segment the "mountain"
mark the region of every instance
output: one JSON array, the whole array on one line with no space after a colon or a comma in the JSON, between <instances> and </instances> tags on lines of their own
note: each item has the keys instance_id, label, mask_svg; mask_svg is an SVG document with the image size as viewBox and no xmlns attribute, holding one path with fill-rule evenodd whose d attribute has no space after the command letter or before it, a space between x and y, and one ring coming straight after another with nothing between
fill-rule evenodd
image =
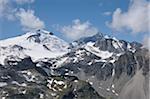
<instances>
[{"instance_id":1,"label":"mountain","mask_svg":"<svg viewBox=\"0 0 150 99\"><path fill-rule=\"evenodd\" d=\"M109 36L99 33L91 37L82 38L73 42L69 44L55 36L53 33L43 30L39 30L35 31L29 32L21 36L8 39L0 41L0 57L1 63L0 70L0 86L2 90L0 92L0 98L4 97L7 99L34 99L32 98L41 99L148 99L149 93L148 87L149 75L149 58L150 60L149 50L145 49L141 43L135 42L129 42L124 40L120 40L114 37Z\"/></svg>"},{"instance_id":2,"label":"mountain","mask_svg":"<svg viewBox=\"0 0 150 99\"><path fill-rule=\"evenodd\" d=\"M38 30L36 31L32 31L20 36L3 40L0 41L0 52L1 50L0 57L0 63L3 64L5 59L10 57L12 59L11 57L16 58L14 59L20 58L24 58L28 56L30 56L34 61L38 60L42 58L52 58L57 57L64 54L68 52L68 50L69 44L54 35L53 34L53 33L43 30Z\"/></svg>"},{"instance_id":3,"label":"mountain","mask_svg":"<svg viewBox=\"0 0 150 99\"><path fill-rule=\"evenodd\" d=\"M149 51L143 47L141 43L135 42L129 42L105 35L99 34L97 34L92 37L84 38L83 38L76 41L71 44L71 48L72 50L70 52L63 56L53 60L49 60L49 63L55 63L51 65L54 69L54 71L60 75L70 75L78 77L80 79L90 83L92 86L98 93L106 98L111 99L148 99L149 93L148 89L149 58Z\"/></svg>"}]
</instances>

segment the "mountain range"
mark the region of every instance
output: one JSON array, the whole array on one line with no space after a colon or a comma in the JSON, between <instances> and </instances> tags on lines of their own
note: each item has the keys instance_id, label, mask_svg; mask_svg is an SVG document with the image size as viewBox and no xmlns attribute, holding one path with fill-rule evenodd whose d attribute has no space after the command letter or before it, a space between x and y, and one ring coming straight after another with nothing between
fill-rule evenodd
<instances>
[{"instance_id":1,"label":"mountain range","mask_svg":"<svg viewBox=\"0 0 150 99\"><path fill-rule=\"evenodd\" d=\"M130 42L106 35L99 33L91 37L82 38L78 40L68 43L61 39L57 37L54 33L44 30L40 29L41 30L32 31L28 32L23 35L16 37L6 39L0 41L0 98L3 99L149 99L149 59L150 59L149 50L143 47L143 45L137 42Z\"/></svg>"}]
</instances>

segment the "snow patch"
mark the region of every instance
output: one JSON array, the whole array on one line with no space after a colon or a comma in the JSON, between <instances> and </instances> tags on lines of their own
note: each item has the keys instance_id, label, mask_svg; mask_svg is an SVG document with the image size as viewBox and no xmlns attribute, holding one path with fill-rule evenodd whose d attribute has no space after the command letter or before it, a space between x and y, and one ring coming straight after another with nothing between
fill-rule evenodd
<instances>
[{"instance_id":1,"label":"snow patch","mask_svg":"<svg viewBox=\"0 0 150 99\"><path fill-rule=\"evenodd\" d=\"M114 84L113 83L111 87L114 88Z\"/></svg>"},{"instance_id":2,"label":"snow patch","mask_svg":"<svg viewBox=\"0 0 150 99\"><path fill-rule=\"evenodd\" d=\"M3 87L7 85L7 83L5 82L0 82L0 87Z\"/></svg>"},{"instance_id":3,"label":"snow patch","mask_svg":"<svg viewBox=\"0 0 150 99\"><path fill-rule=\"evenodd\" d=\"M86 46L85 47L86 50L96 55L97 56L102 58L100 59L106 59L112 56L114 54L108 51L102 51L98 48L93 46L95 44L92 42L88 42Z\"/></svg>"},{"instance_id":4,"label":"snow patch","mask_svg":"<svg viewBox=\"0 0 150 99\"><path fill-rule=\"evenodd\" d=\"M63 85L66 84L62 81L60 81L54 80L55 83L59 85Z\"/></svg>"}]
</instances>

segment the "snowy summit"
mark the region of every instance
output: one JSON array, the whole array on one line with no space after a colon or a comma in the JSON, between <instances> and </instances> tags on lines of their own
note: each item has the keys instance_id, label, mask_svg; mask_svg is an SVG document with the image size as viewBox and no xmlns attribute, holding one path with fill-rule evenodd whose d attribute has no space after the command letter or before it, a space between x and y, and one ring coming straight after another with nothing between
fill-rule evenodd
<instances>
[{"instance_id":1,"label":"snowy summit","mask_svg":"<svg viewBox=\"0 0 150 99\"><path fill-rule=\"evenodd\" d=\"M0 43L0 61L1 59L0 64L4 64L4 60L9 57L12 56L22 58L29 56L31 57L33 61L35 61L42 58L54 58L62 55L68 52L68 50L69 44L61 39L57 37L51 32L50 32L43 30L37 30L35 31L27 32L26 34L16 37L7 39L5 40L1 40Z\"/></svg>"}]
</instances>

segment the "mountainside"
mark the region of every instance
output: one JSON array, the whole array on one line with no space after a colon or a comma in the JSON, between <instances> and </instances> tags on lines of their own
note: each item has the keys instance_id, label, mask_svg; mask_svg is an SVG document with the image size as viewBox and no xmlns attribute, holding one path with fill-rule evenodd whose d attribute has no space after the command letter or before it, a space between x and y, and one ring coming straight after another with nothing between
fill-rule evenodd
<instances>
[{"instance_id":1,"label":"mountainside","mask_svg":"<svg viewBox=\"0 0 150 99\"><path fill-rule=\"evenodd\" d=\"M106 99L101 96L99 96L97 92L91 87L91 85L84 81L78 79L77 77L73 76L66 76L60 75L62 76L49 75L49 76L45 73L44 68L37 67L36 64L32 62L31 58L27 57L29 58L22 59L21 61L16 61L17 65L6 65L0 66L0 89L1 87L0 94L0 99L71 99L76 97L78 99L89 99L93 98L96 99ZM88 96L85 94L89 94Z\"/></svg>"},{"instance_id":2,"label":"mountainside","mask_svg":"<svg viewBox=\"0 0 150 99\"><path fill-rule=\"evenodd\" d=\"M57 57L64 54L68 52L68 50L69 44L64 41L60 39L54 35L53 34L53 33L43 30L38 30L36 31L32 31L25 34L24 35L12 38L0 41L0 63L3 64L4 64L4 59L11 57L20 58L24 58L28 56L29 56L35 61L42 58L52 58Z\"/></svg>"},{"instance_id":3,"label":"mountainside","mask_svg":"<svg viewBox=\"0 0 150 99\"><path fill-rule=\"evenodd\" d=\"M142 46L142 44L135 42L128 42L123 40L119 40L114 37L112 37L99 33L91 37L82 38L73 42L69 44L55 36L53 33L42 30L36 30L38 31L29 32L21 36L12 38L5 40L0 41L0 60L1 64L0 68L0 86L2 89L0 92L0 98L4 97L7 99L21 99L19 98L31 99L35 98L36 99L149 99L149 60L150 58L149 51Z\"/></svg>"},{"instance_id":4,"label":"mountainside","mask_svg":"<svg viewBox=\"0 0 150 99\"><path fill-rule=\"evenodd\" d=\"M65 75L72 75L77 77L82 80L89 82L98 93L103 96L109 99L109 98L114 99L148 99L149 93L148 87L149 67L149 51L143 47L140 43L135 42L131 42L131 43L123 40L119 40L113 37L104 36L99 34L95 35L95 36L78 40L78 41L73 42L72 46L72 51L55 61L54 67L57 66L55 70L58 73ZM136 82L140 82L137 85Z\"/></svg>"}]
</instances>

